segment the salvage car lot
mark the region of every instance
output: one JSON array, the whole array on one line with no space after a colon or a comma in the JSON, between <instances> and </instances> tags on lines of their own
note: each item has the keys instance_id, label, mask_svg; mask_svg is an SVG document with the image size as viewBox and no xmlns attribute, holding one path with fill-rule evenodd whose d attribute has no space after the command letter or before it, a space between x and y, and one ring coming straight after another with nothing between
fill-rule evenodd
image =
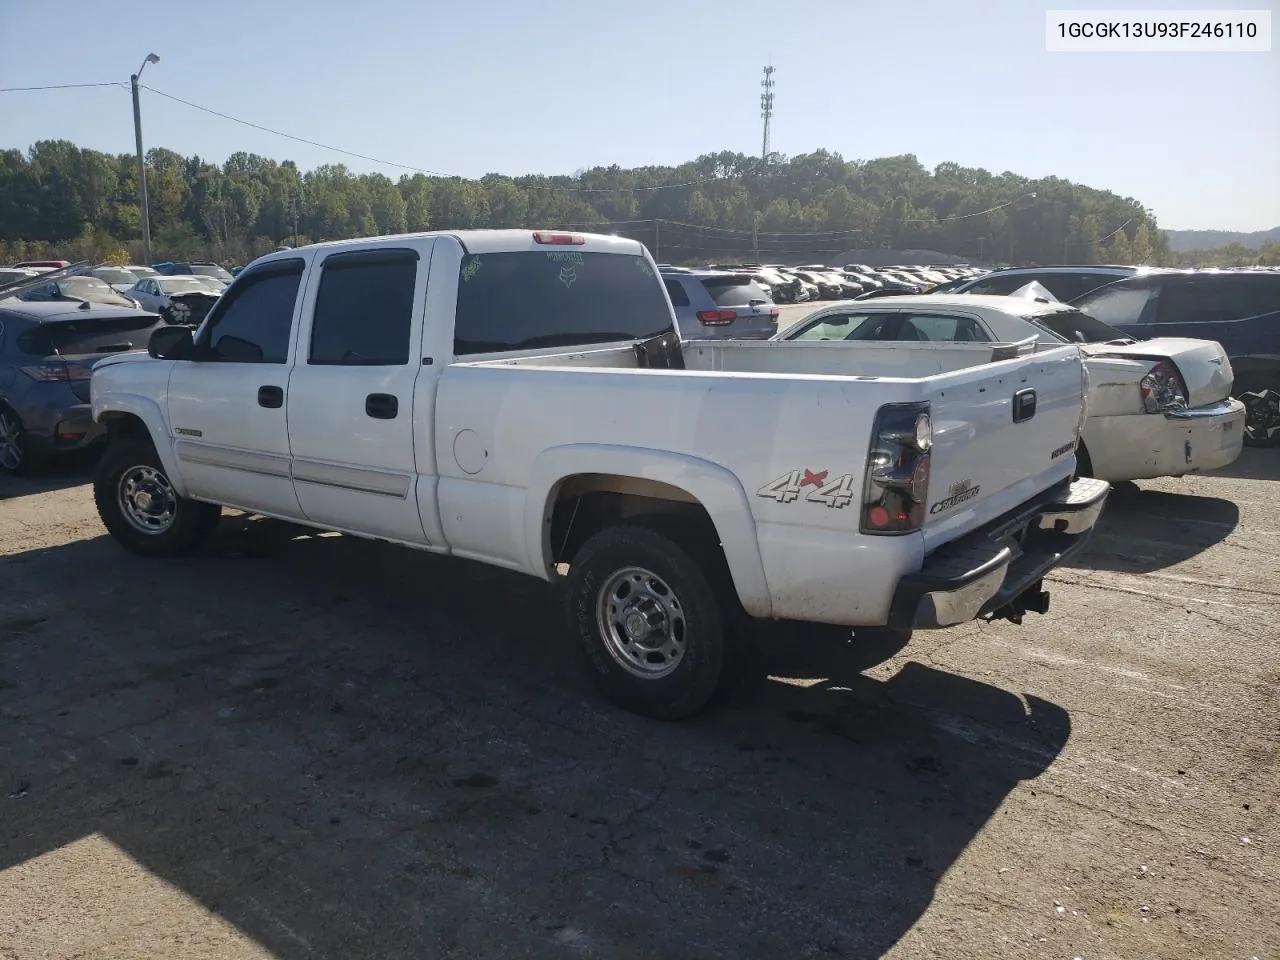
<instances>
[{"instance_id":1,"label":"salvage car lot","mask_svg":"<svg viewBox=\"0 0 1280 960\"><path fill-rule=\"evenodd\" d=\"M1280 457L1249 449L1224 475L1151 482L1115 492L1088 554L1052 575L1053 606L1048 616L918 634L902 649L875 637L844 645L831 630L776 631L806 646L769 655L769 678L750 678L704 718L662 725L609 708L590 690L560 633L557 598L545 584L481 566L247 518L227 523L212 551L186 561L148 562L124 553L102 532L82 470L0 484L0 956L297 957L311 956L890 957L1275 957L1280 946L1280 875L1275 856L1280 663Z\"/></svg>"}]
</instances>

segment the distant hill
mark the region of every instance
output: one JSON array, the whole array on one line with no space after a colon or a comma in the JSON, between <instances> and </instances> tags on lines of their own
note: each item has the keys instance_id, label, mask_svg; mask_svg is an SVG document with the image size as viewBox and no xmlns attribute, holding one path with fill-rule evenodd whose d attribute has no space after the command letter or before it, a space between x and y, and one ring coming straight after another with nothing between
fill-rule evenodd
<instances>
[{"instance_id":1,"label":"distant hill","mask_svg":"<svg viewBox=\"0 0 1280 960\"><path fill-rule=\"evenodd\" d=\"M1165 230L1171 250L1177 252L1193 250L1205 250L1223 247L1233 243L1238 243L1249 249L1257 249L1268 242L1280 242L1280 226L1269 230L1248 233L1242 232L1207 230Z\"/></svg>"}]
</instances>

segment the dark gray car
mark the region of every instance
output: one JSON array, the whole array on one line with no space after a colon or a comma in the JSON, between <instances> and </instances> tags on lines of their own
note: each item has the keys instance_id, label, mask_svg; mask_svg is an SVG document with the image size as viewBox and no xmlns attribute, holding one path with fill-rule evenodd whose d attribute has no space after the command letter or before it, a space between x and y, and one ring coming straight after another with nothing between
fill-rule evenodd
<instances>
[{"instance_id":1,"label":"dark gray car","mask_svg":"<svg viewBox=\"0 0 1280 960\"><path fill-rule=\"evenodd\" d=\"M165 325L159 316L136 309L61 302L24 302L12 298L0 302L0 473L36 473L53 454L85 448L104 438L104 432L91 418L89 388L92 365L105 355L146 348L153 328Z\"/></svg>"},{"instance_id":2,"label":"dark gray car","mask_svg":"<svg viewBox=\"0 0 1280 960\"><path fill-rule=\"evenodd\" d=\"M662 277L677 317L681 339L768 339L776 333L779 311L768 294L750 275L715 271L663 272Z\"/></svg>"}]
</instances>

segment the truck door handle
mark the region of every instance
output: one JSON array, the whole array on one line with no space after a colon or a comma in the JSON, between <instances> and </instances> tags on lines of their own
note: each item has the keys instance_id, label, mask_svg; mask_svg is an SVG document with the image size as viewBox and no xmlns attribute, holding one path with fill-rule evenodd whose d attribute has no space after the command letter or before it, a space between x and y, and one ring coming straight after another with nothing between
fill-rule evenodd
<instances>
[{"instance_id":1,"label":"truck door handle","mask_svg":"<svg viewBox=\"0 0 1280 960\"><path fill-rule=\"evenodd\" d=\"M1035 389L1028 388L1018 391L1013 397L1012 419L1015 424L1027 421L1033 418L1036 412L1037 400Z\"/></svg>"},{"instance_id":2,"label":"truck door handle","mask_svg":"<svg viewBox=\"0 0 1280 960\"><path fill-rule=\"evenodd\" d=\"M398 399L395 395L374 393L366 396L365 411L369 417L379 419L395 419L398 413Z\"/></svg>"},{"instance_id":3,"label":"truck door handle","mask_svg":"<svg viewBox=\"0 0 1280 960\"><path fill-rule=\"evenodd\" d=\"M284 392L282 388L278 386L268 385L259 386L258 393L258 403L261 407L268 408L279 408L283 406L284 398Z\"/></svg>"}]
</instances>

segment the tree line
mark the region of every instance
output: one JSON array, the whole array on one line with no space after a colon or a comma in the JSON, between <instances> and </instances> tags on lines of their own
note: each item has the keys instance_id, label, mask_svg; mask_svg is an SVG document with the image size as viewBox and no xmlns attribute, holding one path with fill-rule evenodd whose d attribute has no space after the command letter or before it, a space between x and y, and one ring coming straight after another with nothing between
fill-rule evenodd
<instances>
[{"instance_id":1,"label":"tree line","mask_svg":"<svg viewBox=\"0 0 1280 960\"><path fill-rule=\"evenodd\" d=\"M677 166L599 167L564 176L490 174L474 180L413 173L393 179L378 173L357 174L337 163L302 172L295 163L237 151L220 165L155 147L146 156L154 259L207 259L240 264L284 244L423 230L492 227L592 227L634 236L658 248L660 259L685 263L733 252L790 262L818 259L814 254L866 247L937 250L985 263L1172 263L1174 258L1154 216L1136 200L1055 177L1032 179L947 162L928 170L912 155L850 161L824 150L792 157L773 154L767 160L731 152L709 154ZM81 148L68 141L41 141L26 150L0 150L0 263L54 256L136 262L142 256L136 158Z\"/></svg>"}]
</instances>

